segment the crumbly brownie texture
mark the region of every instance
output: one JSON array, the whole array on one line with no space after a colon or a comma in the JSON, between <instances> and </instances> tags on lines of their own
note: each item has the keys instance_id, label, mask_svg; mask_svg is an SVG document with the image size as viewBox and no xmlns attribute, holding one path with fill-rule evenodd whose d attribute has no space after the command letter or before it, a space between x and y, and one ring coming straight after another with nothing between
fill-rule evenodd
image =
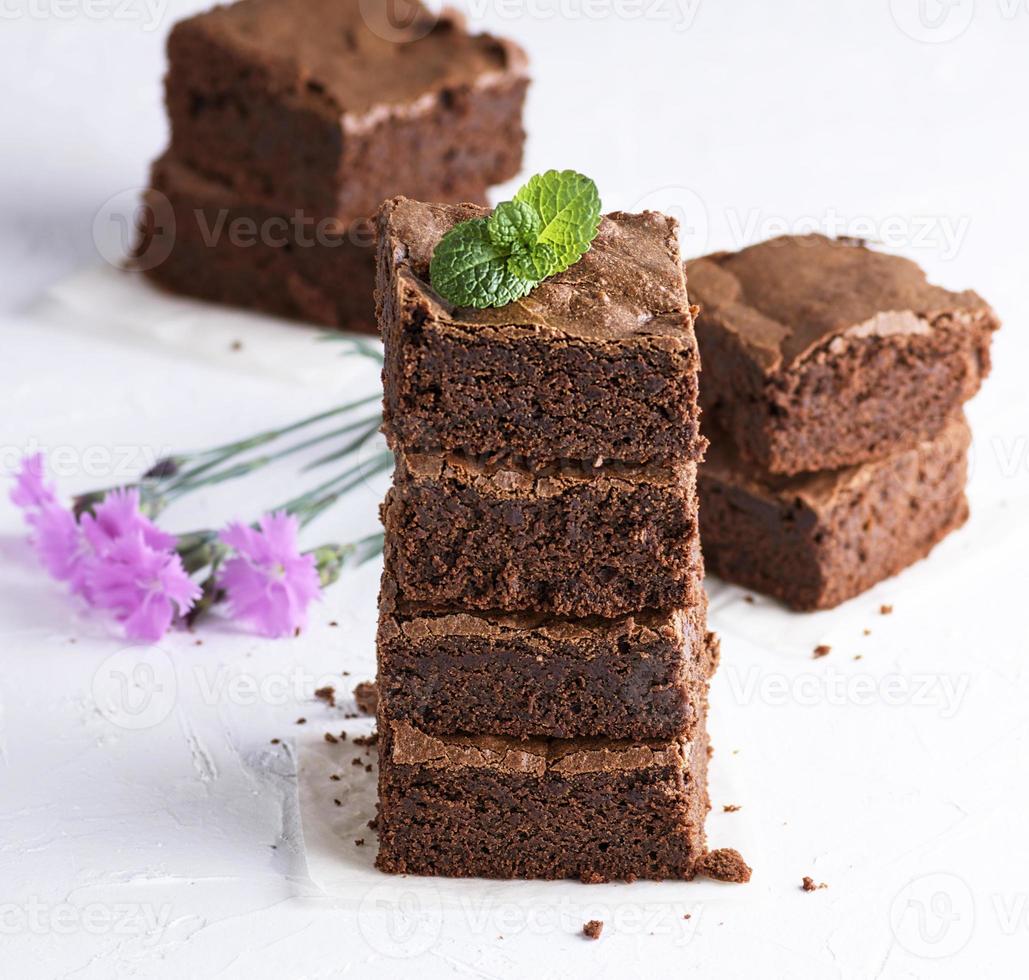
<instances>
[{"instance_id":1,"label":"crumbly brownie texture","mask_svg":"<svg viewBox=\"0 0 1029 980\"><path fill-rule=\"evenodd\" d=\"M364 333L377 334L373 297L375 270L374 226L366 221L347 226L332 220L298 222L295 212L281 214L247 203L232 187L201 176L166 153L152 167L151 187L144 197L144 223L136 249L137 263L150 279L168 290L210 301L255 309L266 313Z\"/></svg>"},{"instance_id":2,"label":"crumbly brownie texture","mask_svg":"<svg viewBox=\"0 0 1029 980\"><path fill-rule=\"evenodd\" d=\"M928 283L923 271L909 260L876 252L856 242L813 235L778 238L731 254L721 253L686 263L691 294L702 308L696 329L704 367L703 406L713 425L731 437L743 458L770 472L788 474L849 466L908 448L937 435L961 405L977 391L990 366L989 345L998 321L987 303L972 291L954 293Z\"/></svg>"},{"instance_id":3,"label":"crumbly brownie texture","mask_svg":"<svg viewBox=\"0 0 1029 980\"><path fill-rule=\"evenodd\" d=\"M776 597L798 611L830 608L862 592L927 555L934 545L966 521L968 513L965 486L970 432L963 418L956 418L933 440L877 461L835 471L792 477L773 477L759 473L729 450L729 440L715 436L699 475L701 533L707 569L725 579Z\"/></svg>"},{"instance_id":4,"label":"crumbly brownie texture","mask_svg":"<svg viewBox=\"0 0 1029 980\"><path fill-rule=\"evenodd\" d=\"M695 741L531 740L523 741L486 736L432 737L405 722L391 723L380 717L379 840L377 867L385 872L484 878L577 878L592 882L616 879L690 879L704 851L704 818L709 807L706 788L707 738Z\"/></svg>"},{"instance_id":5,"label":"crumbly brownie texture","mask_svg":"<svg viewBox=\"0 0 1029 980\"><path fill-rule=\"evenodd\" d=\"M399 603L444 613L455 609L547 612L570 616L617 616L647 608L662 609L693 605L698 599L703 572L696 512L696 463L686 463L676 468L610 466L596 469L573 464L535 473L509 463L489 464L454 455L447 457L400 454L383 510L386 565L396 582Z\"/></svg>"},{"instance_id":6,"label":"crumbly brownie texture","mask_svg":"<svg viewBox=\"0 0 1029 980\"><path fill-rule=\"evenodd\" d=\"M566 620L536 615L494 616L466 614L403 617L385 603L381 614L378 635L378 686L382 694L382 714L392 721L408 720L424 732L442 737L454 733L496 734L522 738L547 737L671 738L680 735L699 737L708 684L718 659L717 638L706 632L703 604L691 612L647 613L616 620Z\"/></svg>"},{"instance_id":7,"label":"crumbly brownie texture","mask_svg":"<svg viewBox=\"0 0 1029 980\"><path fill-rule=\"evenodd\" d=\"M363 0L245 0L176 23L169 38L166 96L175 153L192 167L230 183L249 200L277 210L300 208L317 217L334 216L348 222L369 216L387 196L402 193L431 200L479 200L489 187L518 173L524 139L521 114L527 82L524 54L515 45L488 35L469 35L460 16L449 11L437 17L415 0L404 0L399 6Z\"/></svg>"},{"instance_id":8,"label":"crumbly brownie texture","mask_svg":"<svg viewBox=\"0 0 1029 980\"><path fill-rule=\"evenodd\" d=\"M700 459L704 444L698 430L697 396L699 359L679 256L676 221L664 215L614 213L604 218L590 250L570 269L542 283L526 298L498 309L453 308L428 285L428 266L436 244L454 224L486 214L480 207L431 205L400 198L387 202L380 211L376 301L386 349L384 404L386 432L394 448L411 452L457 452L522 456L538 464L557 460L680 461Z\"/></svg>"}]
</instances>

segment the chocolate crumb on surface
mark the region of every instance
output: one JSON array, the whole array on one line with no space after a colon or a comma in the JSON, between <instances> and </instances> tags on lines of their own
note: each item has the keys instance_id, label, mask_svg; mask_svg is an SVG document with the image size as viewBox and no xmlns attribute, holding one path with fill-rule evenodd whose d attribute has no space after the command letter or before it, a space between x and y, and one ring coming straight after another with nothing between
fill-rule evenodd
<instances>
[{"instance_id":1,"label":"chocolate crumb on surface","mask_svg":"<svg viewBox=\"0 0 1029 980\"><path fill-rule=\"evenodd\" d=\"M868 628L864 628L863 631L863 636L867 636L871 635L872 630Z\"/></svg>"},{"instance_id":2,"label":"chocolate crumb on surface","mask_svg":"<svg viewBox=\"0 0 1029 980\"><path fill-rule=\"evenodd\" d=\"M323 736L325 741L329 743L338 743L339 739L331 733L327 732Z\"/></svg>"},{"instance_id":3,"label":"chocolate crumb on surface","mask_svg":"<svg viewBox=\"0 0 1029 980\"><path fill-rule=\"evenodd\" d=\"M355 758L350 761L353 766L363 766L361 759L355 757Z\"/></svg>"},{"instance_id":4,"label":"chocolate crumb on surface","mask_svg":"<svg viewBox=\"0 0 1029 980\"><path fill-rule=\"evenodd\" d=\"M355 846L364 846L365 842L365 838L358 838L360 839L355 839L354 844L355 842Z\"/></svg>"},{"instance_id":5,"label":"chocolate crumb on surface","mask_svg":"<svg viewBox=\"0 0 1029 980\"><path fill-rule=\"evenodd\" d=\"M723 805L723 812L728 813L732 813L737 812L741 809L741 805L731 804Z\"/></svg>"},{"instance_id":6,"label":"chocolate crumb on surface","mask_svg":"<svg viewBox=\"0 0 1029 980\"><path fill-rule=\"evenodd\" d=\"M603 921L597 920L591 920L583 924L583 935L592 940L596 940L600 938L604 925Z\"/></svg>"},{"instance_id":7,"label":"chocolate crumb on surface","mask_svg":"<svg viewBox=\"0 0 1029 980\"><path fill-rule=\"evenodd\" d=\"M315 698L322 701L331 707L335 707L335 689L331 686L327 685L317 689L313 692Z\"/></svg>"},{"instance_id":8,"label":"chocolate crumb on surface","mask_svg":"<svg viewBox=\"0 0 1029 980\"><path fill-rule=\"evenodd\" d=\"M275 745L281 744L280 743L280 739L278 738L273 738L270 740L270 744Z\"/></svg>"},{"instance_id":9,"label":"chocolate crumb on surface","mask_svg":"<svg viewBox=\"0 0 1029 980\"><path fill-rule=\"evenodd\" d=\"M889 604L882 604L879 611L881 615L887 615L892 614L893 610L893 606Z\"/></svg>"},{"instance_id":10,"label":"chocolate crumb on surface","mask_svg":"<svg viewBox=\"0 0 1029 980\"><path fill-rule=\"evenodd\" d=\"M371 681L365 681L360 683L355 687L353 692L357 706L360 712L367 715L375 715L378 702L378 691L375 683Z\"/></svg>"},{"instance_id":11,"label":"chocolate crumb on surface","mask_svg":"<svg viewBox=\"0 0 1029 980\"><path fill-rule=\"evenodd\" d=\"M751 604L755 604L755 598L751 595L747 594L742 597L745 603Z\"/></svg>"},{"instance_id":12,"label":"chocolate crumb on surface","mask_svg":"<svg viewBox=\"0 0 1029 980\"><path fill-rule=\"evenodd\" d=\"M296 724L298 725L302 725L306 724L307 720L305 717L301 717L296 720Z\"/></svg>"},{"instance_id":13,"label":"chocolate crumb on surface","mask_svg":"<svg viewBox=\"0 0 1029 980\"><path fill-rule=\"evenodd\" d=\"M810 876L803 876L801 887L804 892L811 892L822 889L828 888L828 885L824 882L816 884Z\"/></svg>"},{"instance_id":14,"label":"chocolate crumb on surface","mask_svg":"<svg viewBox=\"0 0 1029 980\"><path fill-rule=\"evenodd\" d=\"M353 739L353 744L357 746L364 747L372 746L377 743L378 737L377 733L374 732L366 736L358 736Z\"/></svg>"},{"instance_id":15,"label":"chocolate crumb on surface","mask_svg":"<svg viewBox=\"0 0 1029 980\"><path fill-rule=\"evenodd\" d=\"M342 802L339 798L334 798L333 800L334 804L338 807L342 807Z\"/></svg>"},{"instance_id":16,"label":"chocolate crumb on surface","mask_svg":"<svg viewBox=\"0 0 1029 980\"><path fill-rule=\"evenodd\" d=\"M339 774L330 774L330 780L335 781L340 781L341 777Z\"/></svg>"},{"instance_id":17,"label":"chocolate crumb on surface","mask_svg":"<svg viewBox=\"0 0 1029 980\"><path fill-rule=\"evenodd\" d=\"M831 652L831 646L824 644L820 644L814 648L813 657L816 659L826 656Z\"/></svg>"},{"instance_id":18,"label":"chocolate crumb on surface","mask_svg":"<svg viewBox=\"0 0 1029 980\"><path fill-rule=\"evenodd\" d=\"M237 352L243 349L243 342L237 339L231 342L230 347L231 351Z\"/></svg>"},{"instance_id":19,"label":"chocolate crumb on surface","mask_svg":"<svg viewBox=\"0 0 1029 980\"><path fill-rule=\"evenodd\" d=\"M338 627L338 621L334 620L330 621L329 620L328 626L334 628Z\"/></svg>"},{"instance_id":20,"label":"chocolate crumb on surface","mask_svg":"<svg viewBox=\"0 0 1029 980\"><path fill-rule=\"evenodd\" d=\"M746 883L751 879L752 870L746 863L739 852L733 848L720 848L708 852L700 860L697 865L697 873L715 880L736 883Z\"/></svg>"}]
</instances>

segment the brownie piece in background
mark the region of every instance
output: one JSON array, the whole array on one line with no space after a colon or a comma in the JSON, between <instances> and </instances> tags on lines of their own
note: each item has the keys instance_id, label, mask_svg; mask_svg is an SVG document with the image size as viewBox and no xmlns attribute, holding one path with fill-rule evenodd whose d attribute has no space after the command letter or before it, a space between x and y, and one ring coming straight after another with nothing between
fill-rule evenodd
<instances>
[{"instance_id":1,"label":"brownie piece in background","mask_svg":"<svg viewBox=\"0 0 1029 980\"><path fill-rule=\"evenodd\" d=\"M592 882L620 879L692 879L705 852L704 820L709 807L706 780L708 749L706 734L696 740L514 739L483 735L430 736L406 721L392 722L380 715L379 799L377 868L386 872L460 877L561 879L570 877Z\"/></svg>"},{"instance_id":2,"label":"brownie piece in background","mask_svg":"<svg viewBox=\"0 0 1029 980\"><path fill-rule=\"evenodd\" d=\"M922 269L907 259L879 253L853 241L812 235L777 238L733 253L720 253L686 263L690 292L702 309L696 329L704 368L702 398L707 423L733 441L742 459L770 473L793 474L848 466L907 449L938 435L963 402L976 393L990 366L989 346L998 321L988 304L972 291L954 293L928 283Z\"/></svg>"},{"instance_id":3,"label":"brownie piece in background","mask_svg":"<svg viewBox=\"0 0 1029 980\"><path fill-rule=\"evenodd\" d=\"M176 23L169 37L166 97L175 155L192 168L228 183L248 201L280 212L300 209L316 217L335 216L347 222L368 218L385 198L400 192L430 200L480 200L490 186L514 177L520 167L524 134L520 118L527 84L525 57L516 45L486 34L470 35L457 13L432 14L416 0L360 0L243 0Z\"/></svg>"},{"instance_id":4,"label":"brownie piece in background","mask_svg":"<svg viewBox=\"0 0 1029 980\"><path fill-rule=\"evenodd\" d=\"M396 583L398 601L437 611L464 609L547 612L573 616L616 616L643 609L666 609L698 602L703 574L696 510L696 464L688 462L673 468L568 464L534 472L508 462L491 464L455 455L444 457L400 453L381 517L386 528L385 561Z\"/></svg>"},{"instance_id":5,"label":"brownie piece in background","mask_svg":"<svg viewBox=\"0 0 1029 980\"><path fill-rule=\"evenodd\" d=\"M705 602L690 611L646 612L617 619L563 619L532 613L508 615L467 613L403 615L388 595L384 597L378 632L378 681L383 713L390 721L408 720L425 733L442 736L464 732L505 735L523 738L600 736L614 738L697 738L706 702L708 683L718 661L718 639L705 631Z\"/></svg>"},{"instance_id":6,"label":"brownie piece in background","mask_svg":"<svg viewBox=\"0 0 1029 980\"><path fill-rule=\"evenodd\" d=\"M233 187L202 176L166 153L153 164L150 188L144 196L144 226L136 248L137 264L151 280L170 290L203 299L358 332L377 334L373 298L375 267L374 227L368 220L347 225L334 219L303 220L295 213L284 215L248 203Z\"/></svg>"},{"instance_id":7,"label":"brownie piece in background","mask_svg":"<svg viewBox=\"0 0 1029 980\"><path fill-rule=\"evenodd\" d=\"M963 417L956 417L931 439L875 461L833 471L787 477L770 475L741 460L729 439L711 432L712 443L698 477L701 533L707 570L731 582L774 596L798 611L831 608L926 556L935 544L966 521L968 512L965 488L970 431Z\"/></svg>"},{"instance_id":8,"label":"brownie piece in background","mask_svg":"<svg viewBox=\"0 0 1029 980\"><path fill-rule=\"evenodd\" d=\"M423 453L465 452L523 457L527 465L545 465L558 459L640 463L699 460L703 450L697 403L698 353L680 260L676 221L664 215L615 213L604 217L591 248L576 265L545 281L523 299L499 309L453 308L429 286L428 266L437 242L456 224L487 213L478 207L433 205L400 198L386 202L379 214L379 260L376 300L388 360L384 372L384 426L395 450Z\"/></svg>"}]
</instances>

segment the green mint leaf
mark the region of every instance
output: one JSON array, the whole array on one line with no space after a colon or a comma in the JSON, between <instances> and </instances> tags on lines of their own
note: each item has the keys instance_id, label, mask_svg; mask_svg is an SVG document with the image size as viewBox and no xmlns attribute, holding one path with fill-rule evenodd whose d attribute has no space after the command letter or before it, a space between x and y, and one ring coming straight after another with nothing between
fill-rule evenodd
<instances>
[{"instance_id":1,"label":"green mint leaf","mask_svg":"<svg viewBox=\"0 0 1029 980\"><path fill-rule=\"evenodd\" d=\"M509 201L499 204L489 219L489 233L491 241L498 246L507 248L508 250L522 246L530 248L536 244L543 227L541 216L528 204L520 201Z\"/></svg>"},{"instance_id":2,"label":"green mint leaf","mask_svg":"<svg viewBox=\"0 0 1029 980\"><path fill-rule=\"evenodd\" d=\"M560 265L557 252L550 244L539 242L529 248L521 247L516 247L507 262L507 267L510 272L518 277L532 281L535 285L560 270Z\"/></svg>"},{"instance_id":3,"label":"green mint leaf","mask_svg":"<svg viewBox=\"0 0 1029 980\"><path fill-rule=\"evenodd\" d=\"M542 225L537 241L553 246L557 256L557 266L550 274L562 271L577 262L588 249L599 228L601 205L598 191L594 182L585 176L569 170L561 171L552 170L533 177L516 193L514 201L528 204L539 215Z\"/></svg>"},{"instance_id":4,"label":"green mint leaf","mask_svg":"<svg viewBox=\"0 0 1029 980\"><path fill-rule=\"evenodd\" d=\"M490 218L478 218L456 225L444 236L436 247L430 263L430 278L433 288L448 301L455 305L481 308L506 305L528 294L537 282L516 276L510 272L507 264L511 249L496 245L491 239L489 229Z\"/></svg>"}]
</instances>

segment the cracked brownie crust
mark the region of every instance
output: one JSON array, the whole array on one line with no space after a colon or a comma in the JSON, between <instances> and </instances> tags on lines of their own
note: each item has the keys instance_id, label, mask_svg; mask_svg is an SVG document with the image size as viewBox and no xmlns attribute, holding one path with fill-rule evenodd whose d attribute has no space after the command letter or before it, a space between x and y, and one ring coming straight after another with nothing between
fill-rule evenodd
<instances>
[{"instance_id":1,"label":"cracked brownie crust","mask_svg":"<svg viewBox=\"0 0 1029 980\"><path fill-rule=\"evenodd\" d=\"M922 270L909 260L876 252L857 243L813 235L775 239L732 254L722 253L686 263L691 292L702 308L696 329L704 365L703 405L713 426L732 439L743 459L772 473L789 474L848 466L909 448L936 436L965 401L975 394L990 368L989 342L999 323L991 308L973 291L954 293L928 283Z\"/></svg>"},{"instance_id":2,"label":"cracked brownie crust","mask_svg":"<svg viewBox=\"0 0 1029 980\"><path fill-rule=\"evenodd\" d=\"M616 213L603 218L593 246L575 266L541 284L528 297L499 309L453 308L428 283L428 264L437 242L455 224L487 213L473 206L439 206L399 198L386 202L379 214L379 257L376 301L388 358L383 374L385 427L393 448L407 452L515 455L542 465L558 460L614 460L636 463L700 459L704 443L698 432L697 384L698 354L680 261L675 220L652 212L635 215Z\"/></svg>"},{"instance_id":3,"label":"cracked brownie crust","mask_svg":"<svg viewBox=\"0 0 1029 980\"><path fill-rule=\"evenodd\" d=\"M701 528L705 560L709 571L731 582L771 595L797 610L830 609L926 556L941 539L963 524L969 515L965 489L970 432L962 417L952 419L936 438L877 461L835 471L791 477L772 477L741 461L729 447L730 441L715 436L699 476Z\"/></svg>"},{"instance_id":4,"label":"cracked brownie crust","mask_svg":"<svg viewBox=\"0 0 1029 980\"><path fill-rule=\"evenodd\" d=\"M444 612L454 609L547 612L567 616L617 616L640 610L689 606L700 600L702 572L696 511L696 464L688 463L673 469L563 466L536 473L508 464L491 464L456 456L398 455L394 483L382 508L386 530L385 559L396 588L398 603Z\"/></svg>"}]
</instances>

